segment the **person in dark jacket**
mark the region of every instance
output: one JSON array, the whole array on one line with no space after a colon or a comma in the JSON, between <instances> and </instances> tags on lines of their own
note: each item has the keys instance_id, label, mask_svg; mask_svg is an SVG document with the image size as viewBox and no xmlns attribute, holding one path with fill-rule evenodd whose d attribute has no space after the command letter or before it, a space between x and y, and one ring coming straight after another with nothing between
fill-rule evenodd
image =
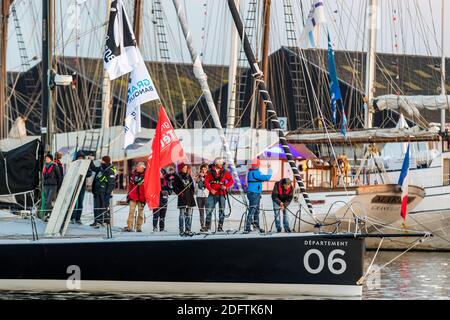
<instances>
[{"instance_id":1,"label":"person in dark jacket","mask_svg":"<svg viewBox=\"0 0 450 320\"><path fill-rule=\"evenodd\" d=\"M259 229L260 232L264 232L264 230L260 228L259 221L259 212L262 190L262 182L271 180L272 172L270 165L269 165L267 174L263 174L260 169L260 160L257 158L252 161L251 166L248 172L247 177L248 188L247 189L247 197L249 201L249 206L248 213L245 226L244 231L249 232L251 231L250 228L251 223L254 222L255 228Z\"/></svg>"},{"instance_id":2,"label":"person in dark jacket","mask_svg":"<svg viewBox=\"0 0 450 320\"><path fill-rule=\"evenodd\" d=\"M138 210L138 215L136 225L136 232L142 232L142 225L144 221L144 209L146 201L145 196L144 182L145 172L146 167L144 162L139 162L136 166L130 177L129 184L129 191L127 197L129 201L129 214L127 222L127 226L123 231L129 232L133 231L133 227L134 223L136 206Z\"/></svg>"},{"instance_id":3,"label":"person in dark jacket","mask_svg":"<svg viewBox=\"0 0 450 320\"><path fill-rule=\"evenodd\" d=\"M117 170L111 162L111 158L108 156L103 156L99 167L95 166L93 162L91 162L90 168L95 175L93 182L92 191L94 198L94 223L90 225L95 228L98 228L105 223L110 224L110 213L109 209L110 199L112 196L112 191L114 190Z\"/></svg>"},{"instance_id":4,"label":"person in dark jacket","mask_svg":"<svg viewBox=\"0 0 450 320\"><path fill-rule=\"evenodd\" d=\"M60 174L63 180L63 178L65 173L64 171L64 167L61 161L62 156L63 156L61 152L56 152L55 154L55 158L54 163L57 164L58 168L59 168Z\"/></svg>"},{"instance_id":5,"label":"person in dark jacket","mask_svg":"<svg viewBox=\"0 0 450 320\"><path fill-rule=\"evenodd\" d=\"M225 160L219 157L214 160L214 166L210 170L204 181L205 187L209 190L209 194L207 199L206 208L206 216L205 227L209 232L211 225L211 221L212 213L215 208L217 203L219 203L219 222L217 231L222 232L223 230L223 225L225 217L225 206L226 196L229 188L233 187L234 181L230 173L224 168Z\"/></svg>"},{"instance_id":6,"label":"person in dark jacket","mask_svg":"<svg viewBox=\"0 0 450 320\"><path fill-rule=\"evenodd\" d=\"M86 174L85 179L80 190L80 192L77 200L76 205L71 218L72 222L81 225L81 217L83 210L83 206L84 198L86 190L86 179L92 175L92 172L90 168L89 168ZM83 160L85 159L85 155L82 151L78 151L76 155L76 160Z\"/></svg>"},{"instance_id":7,"label":"person in dark jacket","mask_svg":"<svg viewBox=\"0 0 450 320\"><path fill-rule=\"evenodd\" d=\"M193 180L190 174L190 167L184 163L180 163L178 166L178 173L175 177L174 181L173 186L175 192L178 196L178 201L177 206L180 211L179 220L179 225L180 235L187 235L192 236L193 234L191 230L193 209L196 205L195 201L194 194L195 193Z\"/></svg>"},{"instance_id":8,"label":"person in dark jacket","mask_svg":"<svg viewBox=\"0 0 450 320\"><path fill-rule=\"evenodd\" d=\"M169 179L173 176L167 176L166 172L162 168L160 178L161 187L160 198L159 208L153 211L153 231L156 232L158 231L158 221L159 223L159 231L163 232L165 227L165 220L167 209L169 195L171 194L172 190L171 186L169 184Z\"/></svg>"},{"instance_id":9,"label":"person in dark jacket","mask_svg":"<svg viewBox=\"0 0 450 320\"><path fill-rule=\"evenodd\" d=\"M46 222L49 218L52 208L53 208L52 203L53 198L57 193L61 187L62 179L58 166L53 161L53 157L51 154L47 154L44 159L45 163L42 171L43 177L43 207L44 213L42 216Z\"/></svg>"},{"instance_id":10,"label":"person in dark jacket","mask_svg":"<svg viewBox=\"0 0 450 320\"><path fill-rule=\"evenodd\" d=\"M273 206L274 210L276 229L277 227L277 232L281 232L280 217L280 211L283 210L283 225L285 232L291 232L289 226L289 222L287 210L286 210L293 198L293 190L292 181L288 178L282 178L279 182L275 183L272 193Z\"/></svg>"},{"instance_id":11,"label":"person in dark jacket","mask_svg":"<svg viewBox=\"0 0 450 320\"><path fill-rule=\"evenodd\" d=\"M209 192L204 183L205 180L208 173L208 164L204 163L200 167L197 175L195 178L195 193L197 205L199 211L200 225L200 231L203 232L207 231L205 224L205 213L206 203L209 193Z\"/></svg>"}]
</instances>

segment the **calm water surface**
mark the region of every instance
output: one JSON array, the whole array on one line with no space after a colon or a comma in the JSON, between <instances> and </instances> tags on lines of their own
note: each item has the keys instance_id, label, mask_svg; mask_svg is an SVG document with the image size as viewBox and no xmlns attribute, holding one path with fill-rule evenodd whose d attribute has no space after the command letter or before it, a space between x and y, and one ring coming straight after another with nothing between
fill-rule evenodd
<instances>
[{"instance_id":1,"label":"calm water surface","mask_svg":"<svg viewBox=\"0 0 450 320\"><path fill-rule=\"evenodd\" d=\"M370 283L364 285L362 300L373 299L450 299L450 253L408 252L384 268L370 278ZM322 297L300 296L234 295L173 295L155 294L151 295L135 294L104 294L81 292L53 293L43 292L39 293L33 292L10 292L0 291L0 299L37 299L88 300L115 299L119 300L130 299L340 299L340 297ZM375 267L381 267L402 252L380 252L374 262ZM375 252L367 252L365 263L367 269L373 258Z\"/></svg>"}]
</instances>

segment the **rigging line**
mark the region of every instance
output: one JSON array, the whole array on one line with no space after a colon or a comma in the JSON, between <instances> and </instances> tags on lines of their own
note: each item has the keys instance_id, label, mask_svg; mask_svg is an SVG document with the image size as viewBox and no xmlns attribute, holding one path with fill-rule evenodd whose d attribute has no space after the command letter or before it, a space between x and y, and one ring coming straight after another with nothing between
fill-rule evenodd
<instances>
[{"instance_id":1,"label":"rigging line","mask_svg":"<svg viewBox=\"0 0 450 320\"><path fill-rule=\"evenodd\" d=\"M176 120L176 115L171 91L171 87L167 73L168 73L166 66L170 62L170 57L168 47L166 47L167 43L166 36L167 17L163 14L164 10L161 2L157 0L158 1L153 1L153 10L156 22L155 27L156 36L158 43L160 54L160 58L162 62L161 66L162 68L163 80L165 85L168 101L168 106L170 109L170 117L173 121L176 128L178 128L179 124Z\"/></svg>"},{"instance_id":2,"label":"rigging line","mask_svg":"<svg viewBox=\"0 0 450 320\"><path fill-rule=\"evenodd\" d=\"M422 38L423 43L428 51L428 54L431 54L430 48L428 44L428 39L424 25L426 25L423 20L423 16L421 14L419 9L418 8L417 3L415 3L414 8L416 12L416 15L419 21L418 25L419 29L419 34ZM419 22L422 20L422 23ZM416 53L417 55L417 50Z\"/></svg>"},{"instance_id":3,"label":"rigging line","mask_svg":"<svg viewBox=\"0 0 450 320\"><path fill-rule=\"evenodd\" d=\"M354 75L359 85L359 90L363 91L364 86L363 81L363 79L359 77L356 73L352 73L352 77ZM347 62L350 66L354 64L354 62L352 62L352 56L349 52L344 50L344 57L346 58ZM342 34L348 34L348 32L343 32L341 35L340 33L337 34L338 42L342 41L343 37L343 35ZM333 20L332 19L333 28L338 28L337 24L338 23ZM340 12L341 19L342 21L342 16L345 12L344 7ZM327 7L327 9L330 16L333 12L330 12L331 8ZM344 44L348 42L344 39ZM349 17L346 18L349 19ZM365 30L365 29L366 28L362 29ZM361 65L362 67L362 62Z\"/></svg>"},{"instance_id":4,"label":"rigging line","mask_svg":"<svg viewBox=\"0 0 450 320\"><path fill-rule=\"evenodd\" d=\"M311 78L307 78L307 76L303 70L307 70L310 65L309 61L305 59L306 60L298 59L301 61L295 61L291 63L297 63L299 66L299 72L301 69L301 76L303 79L304 84L310 83L312 91L314 91L312 80ZM307 104L309 113L311 118L311 123L314 131L315 129L316 131L316 125L313 119L315 118L314 113L312 108L312 104L314 104L314 101L311 101L310 94L307 86L305 85L305 87L306 97L308 102ZM288 49L291 53L294 56L290 58L292 59L296 59L303 54L306 58L306 53L304 49L300 47L297 48L299 48L297 52L294 51L290 49ZM296 41L300 41L297 38Z\"/></svg>"},{"instance_id":5,"label":"rigging line","mask_svg":"<svg viewBox=\"0 0 450 320\"><path fill-rule=\"evenodd\" d=\"M176 78L177 80L179 89L181 94L182 102L184 104L186 103L186 99L182 86L180 76L178 69L177 63L175 62L174 61L173 65L175 69ZM173 43L176 43L175 38L169 23L166 26L169 32L169 36L172 40ZM164 10L162 10L162 13L161 13L164 19L164 21L169 21L169 20ZM173 116L175 117L175 113Z\"/></svg>"},{"instance_id":6,"label":"rigging line","mask_svg":"<svg viewBox=\"0 0 450 320\"><path fill-rule=\"evenodd\" d=\"M199 104L199 103L201 100L203 96L203 92L202 95L201 94L192 108L186 119L184 121L181 127L181 128L185 128L187 124L188 120Z\"/></svg>"},{"instance_id":7,"label":"rigging line","mask_svg":"<svg viewBox=\"0 0 450 320\"><path fill-rule=\"evenodd\" d=\"M439 237L441 239L448 243L450 243L450 239L444 237L436 233L432 230L428 228L421 223L417 220L411 215L409 213L408 217L412 219L415 223L419 225L427 231L433 234L433 236Z\"/></svg>"},{"instance_id":8,"label":"rigging line","mask_svg":"<svg viewBox=\"0 0 450 320\"><path fill-rule=\"evenodd\" d=\"M419 244L422 243L424 239L428 238L428 235L426 235L414 241L409 248L389 261L379 268L375 270L372 274L378 273L379 272L387 266L402 256L415 247Z\"/></svg>"},{"instance_id":9,"label":"rigging line","mask_svg":"<svg viewBox=\"0 0 450 320\"><path fill-rule=\"evenodd\" d=\"M237 120L236 122L236 126L234 127L238 127L241 125L241 121L242 121L245 114L245 113L248 109L252 105L254 100L257 99L257 86L258 85L254 84L251 86L253 87L253 91L251 96L248 101L241 114ZM250 80L254 83L254 79ZM249 116L252 117L252 115Z\"/></svg>"},{"instance_id":10,"label":"rigging line","mask_svg":"<svg viewBox=\"0 0 450 320\"><path fill-rule=\"evenodd\" d=\"M202 24L201 43L201 49L200 56L203 57L205 52L206 46L206 33L207 35L206 28L207 22L206 22L208 17L207 12L207 2L208 1L204 0L202 5L203 7L203 12L202 10L203 15L202 20Z\"/></svg>"},{"instance_id":11,"label":"rigging line","mask_svg":"<svg viewBox=\"0 0 450 320\"><path fill-rule=\"evenodd\" d=\"M218 131L221 142L226 154L226 159L232 169L230 170L234 177L235 182L243 199L245 200L239 176L234 163L223 129L221 125L219 116L215 107L209 87L206 74L204 72L200 58L193 45L192 36L185 19L184 18L184 8L180 4L180 0L174 0L173 4L176 10L179 22L181 24L186 41L187 46L189 50L193 64L192 67L197 80L206 98L206 103L214 121L214 125Z\"/></svg>"},{"instance_id":12,"label":"rigging line","mask_svg":"<svg viewBox=\"0 0 450 320\"><path fill-rule=\"evenodd\" d=\"M435 40L436 49L438 49L439 51L440 46L438 42L438 39L435 32L433 15L432 14L431 5L429 1L430 8L431 18L433 26L433 31L430 27L429 24L425 22L424 12L420 9L418 4L416 0L415 3L416 10L420 19L422 23L422 26L424 30L424 37L425 43L430 53L432 56L432 52L430 42L432 39L430 41L430 37L427 36L429 31L429 33L430 33L434 32L435 36L434 40Z\"/></svg>"},{"instance_id":13,"label":"rigging line","mask_svg":"<svg viewBox=\"0 0 450 320\"><path fill-rule=\"evenodd\" d=\"M60 23L61 33L60 33L62 49L62 57L61 61L65 67L65 60L66 62L65 55L65 50L64 33L65 31L63 23L64 19L60 19ZM69 131L67 127L67 121L69 117L65 116L64 119L64 131L67 132ZM76 105L74 103L73 95L71 91L69 91L69 98L71 98L72 102L71 106L72 105ZM62 1L60 0L59 3L60 3L59 8L60 6L60 17L63 17L62 6ZM65 74L67 72L67 68L66 67L63 73ZM78 25L78 20L77 22L77 27ZM76 117L76 112L75 115Z\"/></svg>"},{"instance_id":14,"label":"rigging line","mask_svg":"<svg viewBox=\"0 0 450 320\"><path fill-rule=\"evenodd\" d=\"M383 241L386 238L381 238L377 249L372 260L371 261L366 272L357 282L357 284L362 285L364 281L371 270L373 264L375 260L382 245Z\"/></svg>"},{"instance_id":15,"label":"rigging line","mask_svg":"<svg viewBox=\"0 0 450 320\"><path fill-rule=\"evenodd\" d=\"M385 75L386 80L388 80L388 83L394 83L395 85L395 82L390 75L386 75L383 71L382 74L384 77ZM377 65L379 66L380 64L384 66L384 64L380 57L377 56L378 60L377 58ZM388 77L391 77L389 78L393 81L389 81ZM379 63L378 61L379 59Z\"/></svg>"},{"instance_id":16,"label":"rigging line","mask_svg":"<svg viewBox=\"0 0 450 320\"><path fill-rule=\"evenodd\" d=\"M346 58L348 64L351 65L354 63L351 61L351 57L350 52L344 51L343 53L345 58ZM324 57L319 53L321 52L317 51L317 55L319 59L319 60L323 62L322 64L324 65ZM337 23L333 18L332 20L333 25L334 23L334 28L340 28L336 25ZM330 15L332 16L331 8L327 6L327 9ZM338 34L338 41L343 38L341 34ZM329 83L328 78L324 76L327 74L325 73L322 75L325 77L325 81ZM362 80L358 78L356 79L359 79L361 89L363 87L362 82ZM340 14L341 18L342 16L343 9ZM353 72L352 77L355 75ZM348 40L344 40L345 43Z\"/></svg>"},{"instance_id":17,"label":"rigging line","mask_svg":"<svg viewBox=\"0 0 450 320\"><path fill-rule=\"evenodd\" d=\"M439 50L441 50L443 44L438 42L438 36L437 36L435 24L434 19L431 19L432 23L432 28L434 36L436 47ZM430 12L431 17L433 17L433 10L431 4L431 0L428 1Z\"/></svg>"},{"instance_id":18,"label":"rigging line","mask_svg":"<svg viewBox=\"0 0 450 320\"><path fill-rule=\"evenodd\" d=\"M315 220L313 211L313 207L300 174L290 150L283 132L281 129L277 115L264 81L262 78L262 73L259 68L254 54L246 34L243 29L243 24L239 13L233 0L228 0L228 6L232 16L239 35L244 41L244 48L247 59L251 67L252 76L255 80L257 82L259 95L265 104L272 120L272 124L277 132L282 145L288 159L291 168L294 173L299 188L300 188L303 198L308 206L310 216Z\"/></svg>"},{"instance_id":19,"label":"rigging line","mask_svg":"<svg viewBox=\"0 0 450 320\"><path fill-rule=\"evenodd\" d=\"M330 135L325 121L323 121L323 127L325 130L326 135L328 139L330 147L331 148L333 157L336 163L338 163L337 158L334 147L331 141ZM316 103L316 107L322 119L324 119L324 117L317 98L316 94L314 90L312 90L313 92L313 97ZM347 188L346 183L344 183L344 188L347 200L347 202L350 201L349 192ZM337 166L338 170L341 175L343 175L343 173L340 167L341 166ZM306 69L309 77L311 78L311 76L308 69Z\"/></svg>"}]
</instances>

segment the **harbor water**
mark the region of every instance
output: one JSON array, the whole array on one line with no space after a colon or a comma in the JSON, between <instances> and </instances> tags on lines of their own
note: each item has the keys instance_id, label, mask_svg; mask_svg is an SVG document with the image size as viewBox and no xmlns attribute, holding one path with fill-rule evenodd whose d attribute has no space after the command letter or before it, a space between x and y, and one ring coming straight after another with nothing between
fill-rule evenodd
<instances>
[{"instance_id":1,"label":"harbor water","mask_svg":"<svg viewBox=\"0 0 450 320\"><path fill-rule=\"evenodd\" d=\"M363 287L362 299L398 299L402 300L415 299L449 299L450 295L450 252L425 252L379 251L374 260L375 251L367 251L365 259L365 271L371 265L371 271L378 270L367 277ZM75 292L10 292L0 291L0 299L40 299L89 300L116 299L120 300L131 299L290 299L342 299L342 297L334 296L326 297L304 296L237 295L216 295L206 294L202 295L170 294L115 294L96 293L79 291ZM116 230L125 226L128 215L128 205L117 205L125 196L118 194L114 196L113 223ZM175 198L170 200L166 221L166 230L174 233L178 227L178 213ZM241 221L241 209L238 203L233 203L233 214L226 220L225 227L237 230ZM92 203L91 194L87 194L85 201L85 210L81 221L86 225L92 222ZM146 207L145 211L146 221L143 227L143 233L153 233L151 220L152 216L150 211ZM197 209L194 210L193 223L193 230L198 231L200 227ZM263 208L269 208L270 203L267 196L263 196ZM267 228L272 222L273 218L268 211ZM2 230L3 233L9 230Z\"/></svg>"},{"instance_id":2,"label":"harbor water","mask_svg":"<svg viewBox=\"0 0 450 320\"><path fill-rule=\"evenodd\" d=\"M450 281L449 277L450 269L450 253L426 252L407 252L370 277L363 287L362 299L366 300L395 299L393 300L430 299L448 300L450 296ZM82 292L62 292L58 293L40 292L10 292L0 291L0 299L46 299L69 300L102 300L113 299L117 300L140 299L248 299L286 299L290 300L301 299L342 299L342 297L288 296L248 295L212 295L208 294L198 295L130 294L111 294ZM371 268L380 268L402 252L385 251L378 254ZM366 253L366 269L371 263L375 253L371 251Z\"/></svg>"}]
</instances>

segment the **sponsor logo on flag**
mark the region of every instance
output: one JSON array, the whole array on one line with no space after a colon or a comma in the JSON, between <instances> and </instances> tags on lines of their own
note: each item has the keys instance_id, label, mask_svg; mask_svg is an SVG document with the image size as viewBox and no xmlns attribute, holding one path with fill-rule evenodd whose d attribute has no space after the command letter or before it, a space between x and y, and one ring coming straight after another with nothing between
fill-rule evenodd
<instances>
[{"instance_id":1,"label":"sponsor logo on flag","mask_svg":"<svg viewBox=\"0 0 450 320\"><path fill-rule=\"evenodd\" d=\"M107 72L111 80L115 79L132 71L139 62L139 56L134 35L128 17L124 8L122 0L112 0L111 4L109 20L104 55L104 68Z\"/></svg>"},{"instance_id":2,"label":"sponsor logo on flag","mask_svg":"<svg viewBox=\"0 0 450 320\"><path fill-rule=\"evenodd\" d=\"M141 115L140 106L148 101L159 100L158 94L144 62L138 50L140 58L140 62L132 71L129 79L127 103L124 131L124 150L130 145L134 143L137 133L141 131Z\"/></svg>"},{"instance_id":3,"label":"sponsor logo on flag","mask_svg":"<svg viewBox=\"0 0 450 320\"><path fill-rule=\"evenodd\" d=\"M112 0L111 5L104 55L104 69L108 74L111 81L121 76L131 72L129 80L127 103L125 118L124 133L124 149L134 143L137 133L141 131L141 116L140 105L146 102L159 99L159 97L140 52L126 12L122 0Z\"/></svg>"},{"instance_id":4,"label":"sponsor logo on flag","mask_svg":"<svg viewBox=\"0 0 450 320\"><path fill-rule=\"evenodd\" d=\"M159 207L161 187L160 180L160 169L171 163L182 160L187 160L187 157L177 136L163 107L161 106L157 125L155 130L155 134L152 143L152 152L147 161L147 169L145 173L144 186L147 204L150 209L155 209Z\"/></svg>"}]
</instances>

